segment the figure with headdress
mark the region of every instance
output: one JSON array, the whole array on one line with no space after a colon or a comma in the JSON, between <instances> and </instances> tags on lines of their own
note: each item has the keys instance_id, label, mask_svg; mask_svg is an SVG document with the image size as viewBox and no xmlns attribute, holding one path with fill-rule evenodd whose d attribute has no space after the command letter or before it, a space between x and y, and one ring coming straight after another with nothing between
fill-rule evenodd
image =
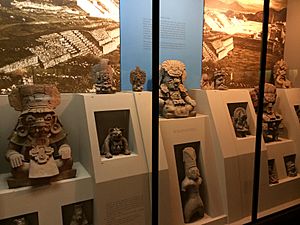
<instances>
[{"instance_id":1,"label":"figure with headdress","mask_svg":"<svg viewBox=\"0 0 300 225\"><path fill-rule=\"evenodd\" d=\"M76 204L74 207L74 209L72 217L70 224L71 225L89 225L89 223L83 209L83 205L81 204Z\"/></svg>"},{"instance_id":2,"label":"figure with headdress","mask_svg":"<svg viewBox=\"0 0 300 225\"><path fill-rule=\"evenodd\" d=\"M208 74L204 73L206 74L203 74L200 82L200 88L203 90L213 90L214 88L214 86L210 79Z\"/></svg>"},{"instance_id":3,"label":"figure with headdress","mask_svg":"<svg viewBox=\"0 0 300 225\"><path fill-rule=\"evenodd\" d=\"M187 91L183 84L186 77L186 71L185 64L180 61L176 60L165 60L161 65L160 71L160 75L161 79L160 80L159 99L160 113L163 117L168 118L185 117L196 116L196 112L193 108L196 106L196 102L189 96Z\"/></svg>"},{"instance_id":4,"label":"figure with headdress","mask_svg":"<svg viewBox=\"0 0 300 225\"><path fill-rule=\"evenodd\" d=\"M227 90L228 88L225 83L225 75L226 73L222 70L218 70L220 69L216 70L215 70L213 75L214 89L219 90Z\"/></svg>"},{"instance_id":5,"label":"figure with headdress","mask_svg":"<svg viewBox=\"0 0 300 225\"><path fill-rule=\"evenodd\" d=\"M114 78L113 78L115 73L114 69L108 64L109 60L107 59L100 59L99 63L93 66L92 69L93 76L95 77L96 81L95 88L96 86L96 94L111 94L115 93L117 89L115 83Z\"/></svg>"},{"instance_id":6,"label":"figure with headdress","mask_svg":"<svg viewBox=\"0 0 300 225\"><path fill-rule=\"evenodd\" d=\"M235 131L237 137L245 137L250 134L249 130L249 126L247 120L247 115L246 110L242 107L238 107L234 110L232 120Z\"/></svg>"},{"instance_id":7,"label":"figure with headdress","mask_svg":"<svg viewBox=\"0 0 300 225\"><path fill-rule=\"evenodd\" d=\"M136 69L131 71L130 74L130 82L132 85L132 90L136 92L140 92L143 91L144 87L142 86L145 84L146 78L146 72L140 69L141 68L137 66Z\"/></svg>"},{"instance_id":8,"label":"figure with headdress","mask_svg":"<svg viewBox=\"0 0 300 225\"><path fill-rule=\"evenodd\" d=\"M264 97L263 120L263 126L262 124L263 130L263 135L264 139L266 142L279 141L279 129L282 121L282 117L279 113L274 110L274 103L275 105L277 95L275 86L269 83L265 83L264 92Z\"/></svg>"},{"instance_id":9,"label":"figure with headdress","mask_svg":"<svg viewBox=\"0 0 300 225\"><path fill-rule=\"evenodd\" d=\"M190 147L186 147L183 151L183 159L185 170L185 177L182 182L181 185L181 189L182 191L187 193L187 198L185 202L183 207L184 209L184 219L185 223L189 223L193 217L197 214L198 214L199 218L205 217L204 216L204 206L201 198L199 192L199 188L202 182L202 178L200 177L200 173L196 163L196 154L194 148Z\"/></svg>"},{"instance_id":10,"label":"figure with headdress","mask_svg":"<svg viewBox=\"0 0 300 225\"><path fill-rule=\"evenodd\" d=\"M12 177L8 178L8 184L10 188L32 185L74 177L76 174L76 170L72 169L73 161L71 155L71 149L66 140L67 135L60 122L57 115L54 110L60 103L60 93L54 85L22 85L12 90L8 97L10 105L16 110L21 112L17 124L9 138L9 145L6 154L6 159L10 162Z\"/></svg>"},{"instance_id":11,"label":"figure with headdress","mask_svg":"<svg viewBox=\"0 0 300 225\"><path fill-rule=\"evenodd\" d=\"M287 66L286 62L282 59L278 61L277 61L274 66L273 69L273 77L275 82L275 86L278 88L291 88L291 80L290 82L287 78Z\"/></svg>"}]
</instances>

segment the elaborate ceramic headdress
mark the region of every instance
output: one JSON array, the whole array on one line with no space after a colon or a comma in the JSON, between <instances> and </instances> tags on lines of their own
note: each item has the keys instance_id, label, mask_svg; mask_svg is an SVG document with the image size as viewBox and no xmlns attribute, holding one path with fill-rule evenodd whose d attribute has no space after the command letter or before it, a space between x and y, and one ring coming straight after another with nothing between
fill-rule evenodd
<instances>
[{"instance_id":1,"label":"elaborate ceramic headdress","mask_svg":"<svg viewBox=\"0 0 300 225\"><path fill-rule=\"evenodd\" d=\"M52 112L60 103L60 94L58 90L54 85L42 84L37 84L35 85L21 85L12 90L8 97L10 105L17 111L21 111L23 114L31 112L36 113L48 112Z\"/></svg>"},{"instance_id":2,"label":"elaborate ceramic headdress","mask_svg":"<svg viewBox=\"0 0 300 225\"><path fill-rule=\"evenodd\" d=\"M186 79L186 68L184 63L178 60L167 60L163 62L160 67L160 75L163 76L164 76L165 71L169 76L173 77L180 78L181 78L182 82Z\"/></svg>"}]
</instances>

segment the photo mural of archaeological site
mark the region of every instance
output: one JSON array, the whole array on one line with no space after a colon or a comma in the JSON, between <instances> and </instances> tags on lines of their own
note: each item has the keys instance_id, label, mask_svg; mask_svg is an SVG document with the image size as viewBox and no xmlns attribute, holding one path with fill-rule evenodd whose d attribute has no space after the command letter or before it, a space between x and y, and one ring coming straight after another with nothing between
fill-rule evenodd
<instances>
[{"instance_id":1,"label":"photo mural of archaeological site","mask_svg":"<svg viewBox=\"0 0 300 225\"><path fill-rule=\"evenodd\" d=\"M226 74L225 78L229 88L249 88L258 85L259 80L260 59L262 40L263 0L205 0L203 40L202 67L202 74L208 74L211 78L215 69L223 69ZM285 40L286 26L287 0L270 0L269 23L267 63L267 70L271 70L276 62L283 57Z\"/></svg>"},{"instance_id":2,"label":"photo mural of archaeological site","mask_svg":"<svg viewBox=\"0 0 300 225\"><path fill-rule=\"evenodd\" d=\"M1 94L7 94L15 86L19 84L42 83L47 83L56 84L61 92L91 92L95 91L94 84L96 79L93 70L95 66L100 64L100 60L104 58L109 60L109 63L116 72L114 76L115 82L119 88L120 82L120 41L119 8L119 0L0 0L0 84Z\"/></svg>"}]
</instances>

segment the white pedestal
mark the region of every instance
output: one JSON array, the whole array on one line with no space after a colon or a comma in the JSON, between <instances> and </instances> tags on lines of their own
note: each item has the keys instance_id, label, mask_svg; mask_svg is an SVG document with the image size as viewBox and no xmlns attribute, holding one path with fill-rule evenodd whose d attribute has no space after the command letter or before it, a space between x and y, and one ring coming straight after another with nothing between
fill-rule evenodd
<instances>
[{"instance_id":1,"label":"white pedestal","mask_svg":"<svg viewBox=\"0 0 300 225\"><path fill-rule=\"evenodd\" d=\"M115 94L100 95L90 94L83 94L79 96L83 105L82 112L81 125L82 136L80 140L80 146L87 150L82 157L82 161L94 178L95 183L94 186L95 195L94 204L94 224L105 225L117 225L121 224L128 225L145 225L151 223L149 184L149 171L145 148L134 97L133 93L117 93ZM113 111L121 111L124 110L129 110L128 131L128 139L129 147L133 154L127 156L121 155L108 159L100 155L100 150L99 139L105 137L99 137L96 124L95 113L100 112L113 113ZM112 119L111 121L99 121L98 127L103 123L114 124L116 120Z\"/></svg>"},{"instance_id":2,"label":"white pedestal","mask_svg":"<svg viewBox=\"0 0 300 225\"><path fill-rule=\"evenodd\" d=\"M229 90L225 91L213 90L207 91L195 89L190 91L191 97L196 100L197 104L196 111L209 116L209 127L207 127L207 132L210 132L213 142L212 147L210 150L214 152L215 156L214 160L216 161L218 178L222 187L222 197L224 201L225 214L227 214L229 223L236 221L251 214L251 210L253 179L254 151L255 149L255 127L256 117L255 113L248 90ZM244 138L237 138L233 127L228 105L236 103L246 103L246 109L251 135ZM268 173L267 156L263 142L262 144L261 176L260 183L261 187L268 184Z\"/></svg>"},{"instance_id":3,"label":"white pedestal","mask_svg":"<svg viewBox=\"0 0 300 225\"><path fill-rule=\"evenodd\" d=\"M194 118L172 119L160 119L160 124L161 140L160 144L164 149L166 154L169 170L169 192L171 196L169 208L171 206L172 214L169 220L169 224L176 225L183 225L184 223L180 191L181 181L178 180L178 164L182 163L177 160L182 152L181 145L185 145L190 146L190 144L197 146L199 151L197 154L200 162L198 166L203 182L200 187L201 198L203 199L206 214L205 218L200 219L191 224L224 224L226 220L224 213L224 200L221 195L221 185L219 182L214 158L214 154L211 150L211 145L210 134L206 132L206 130L208 120L207 116L199 115Z\"/></svg>"},{"instance_id":4,"label":"white pedestal","mask_svg":"<svg viewBox=\"0 0 300 225\"><path fill-rule=\"evenodd\" d=\"M61 208L62 206L90 199L93 199L92 183L92 179L86 170L82 166L80 163L75 163L73 167L78 170L76 178L68 179L37 187L25 187L13 189L8 189L6 180L11 174L1 174L0 179L0 201L1 207L0 214L0 218L4 219L34 212L38 212L38 220L40 225L51 225L55 224L59 225L63 225Z\"/></svg>"}]
</instances>

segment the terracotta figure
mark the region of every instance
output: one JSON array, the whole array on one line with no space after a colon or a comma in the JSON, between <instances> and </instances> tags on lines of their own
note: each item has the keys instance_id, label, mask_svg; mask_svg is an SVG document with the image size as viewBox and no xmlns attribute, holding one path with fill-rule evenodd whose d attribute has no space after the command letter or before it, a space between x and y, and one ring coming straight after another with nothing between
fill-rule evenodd
<instances>
[{"instance_id":1,"label":"terracotta figure","mask_svg":"<svg viewBox=\"0 0 300 225\"><path fill-rule=\"evenodd\" d=\"M137 66L136 69L131 71L130 74L130 81L132 85L132 90L136 92L140 92L143 91L143 85L145 84L146 78L146 72L142 70Z\"/></svg>"},{"instance_id":2,"label":"terracotta figure","mask_svg":"<svg viewBox=\"0 0 300 225\"><path fill-rule=\"evenodd\" d=\"M233 124L235 131L237 137L245 137L250 134L249 130L249 126L247 120L247 115L246 110L242 107L237 107L234 111L232 119L233 123Z\"/></svg>"},{"instance_id":3,"label":"terracotta figure","mask_svg":"<svg viewBox=\"0 0 300 225\"><path fill-rule=\"evenodd\" d=\"M128 142L126 138L124 137L122 131L123 133L124 129L116 127L114 128L109 129L109 132L106 138L105 139L101 149L101 155L105 155L106 158L112 158L114 154L115 155L123 154L126 155L130 155L131 153L131 151L129 149Z\"/></svg>"},{"instance_id":4,"label":"terracotta figure","mask_svg":"<svg viewBox=\"0 0 300 225\"><path fill-rule=\"evenodd\" d=\"M161 64L160 73L161 79L160 81L159 98L160 113L163 117L168 118L185 117L196 116L196 112L193 108L196 106L196 102L189 96L187 91L183 84L186 77L186 71L185 64L180 61L176 60L166 60Z\"/></svg>"},{"instance_id":5,"label":"terracotta figure","mask_svg":"<svg viewBox=\"0 0 300 225\"><path fill-rule=\"evenodd\" d=\"M214 89L214 86L209 77L208 74L203 74L200 82L200 88L203 90L210 90Z\"/></svg>"},{"instance_id":6,"label":"terracotta figure","mask_svg":"<svg viewBox=\"0 0 300 225\"><path fill-rule=\"evenodd\" d=\"M76 204L74 207L74 209L71 222L70 221L70 225L89 225L88 221L85 214L83 210L83 208L82 204Z\"/></svg>"},{"instance_id":7,"label":"terracotta figure","mask_svg":"<svg viewBox=\"0 0 300 225\"><path fill-rule=\"evenodd\" d=\"M108 64L108 59L101 59L98 64L97 64L92 68L93 74L96 79L96 86L95 84L96 90L96 94L112 94L116 92L117 88L115 87L115 83L113 77L113 76L115 72L113 68Z\"/></svg>"},{"instance_id":8,"label":"terracotta figure","mask_svg":"<svg viewBox=\"0 0 300 225\"><path fill-rule=\"evenodd\" d=\"M29 225L29 222L28 224L25 218L26 217L20 217L22 218L17 218L12 221L12 225Z\"/></svg>"},{"instance_id":9,"label":"terracotta figure","mask_svg":"<svg viewBox=\"0 0 300 225\"><path fill-rule=\"evenodd\" d=\"M71 155L71 149L66 140L67 135L62 126L54 110L60 103L60 94L55 86L51 85L21 85L14 89L9 96L9 103L14 109L22 112L12 133L9 138L9 145L6 154L6 159L10 162L12 177L8 178L8 184L10 188L32 185L74 177L76 174L76 170L72 169L73 161Z\"/></svg>"},{"instance_id":10,"label":"terracotta figure","mask_svg":"<svg viewBox=\"0 0 300 225\"><path fill-rule=\"evenodd\" d=\"M290 82L287 78L287 66L286 62L282 59L278 61L277 61L273 68L273 75L275 82L275 86L278 88L291 88L291 80Z\"/></svg>"},{"instance_id":11,"label":"terracotta figure","mask_svg":"<svg viewBox=\"0 0 300 225\"><path fill-rule=\"evenodd\" d=\"M183 151L183 160L185 168L185 177L182 182L181 185L181 189L182 191L187 193L187 199L183 206L184 210L184 219L185 223L187 223L191 222L192 217L194 217L197 213L199 217L200 218L204 217L204 208L202 200L199 193L199 188L202 181L199 170L197 167L196 162L196 155L195 150L191 147L186 147Z\"/></svg>"},{"instance_id":12,"label":"terracotta figure","mask_svg":"<svg viewBox=\"0 0 300 225\"><path fill-rule=\"evenodd\" d=\"M294 161L291 160L287 160L289 161L285 162L287 174L287 176L292 177L298 176L297 175L297 169Z\"/></svg>"},{"instance_id":13,"label":"terracotta figure","mask_svg":"<svg viewBox=\"0 0 300 225\"><path fill-rule=\"evenodd\" d=\"M217 70L213 72L215 73L213 75L214 85L214 89L221 90L227 90L228 88L225 83L225 72L222 70Z\"/></svg>"},{"instance_id":14,"label":"terracotta figure","mask_svg":"<svg viewBox=\"0 0 300 225\"><path fill-rule=\"evenodd\" d=\"M274 160L269 160L268 162L268 166L269 180L269 184L277 184L279 181L277 174L277 172L275 166Z\"/></svg>"},{"instance_id":15,"label":"terracotta figure","mask_svg":"<svg viewBox=\"0 0 300 225\"><path fill-rule=\"evenodd\" d=\"M264 99L263 120L263 135L264 139L266 142L279 141L279 128L281 124L282 120L282 116L274 110L274 105L276 101L277 94L276 93L276 87L273 85L269 83L265 83Z\"/></svg>"}]
</instances>

